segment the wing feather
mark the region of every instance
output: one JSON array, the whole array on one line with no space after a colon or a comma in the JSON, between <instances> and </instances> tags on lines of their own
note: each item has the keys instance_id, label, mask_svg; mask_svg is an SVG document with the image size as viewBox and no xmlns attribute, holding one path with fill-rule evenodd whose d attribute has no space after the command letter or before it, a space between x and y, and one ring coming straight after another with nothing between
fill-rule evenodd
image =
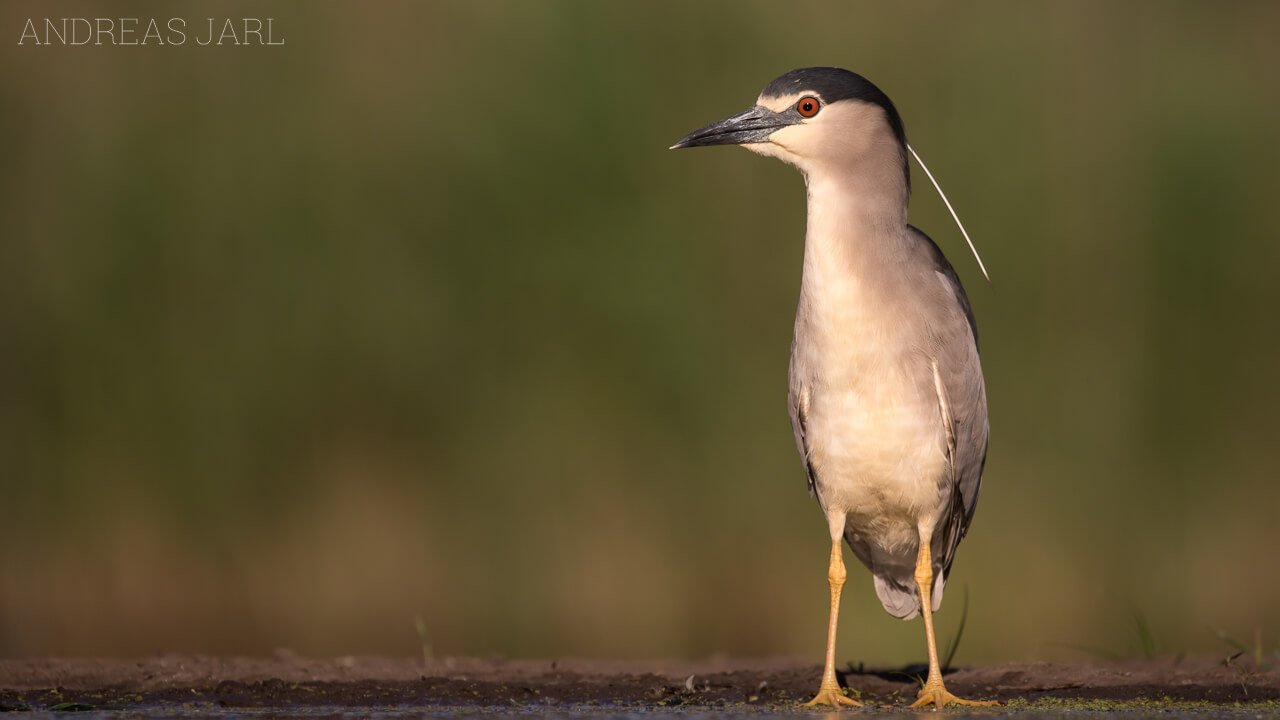
<instances>
[{"instance_id":1,"label":"wing feather","mask_svg":"<svg viewBox=\"0 0 1280 720\"><path fill-rule=\"evenodd\" d=\"M958 546L971 524L976 507L988 448L989 424L984 382L979 355L977 328L969 300L955 271L931 239L916 230L934 252L936 277L953 297L959 313L951 328L943 329L932 358L947 446L948 464L953 490L951 501L934 532L935 572L940 570L944 582L949 573ZM941 598L939 591L935 596L935 602Z\"/></svg>"},{"instance_id":2,"label":"wing feather","mask_svg":"<svg viewBox=\"0 0 1280 720\"><path fill-rule=\"evenodd\" d=\"M793 382L788 396L790 417L797 450L800 455L805 472L810 497L815 497L816 491L815 471L811 461L807 443L806 422L809 405L809 397L807 389Z\"/></svg>"}]
</instances>

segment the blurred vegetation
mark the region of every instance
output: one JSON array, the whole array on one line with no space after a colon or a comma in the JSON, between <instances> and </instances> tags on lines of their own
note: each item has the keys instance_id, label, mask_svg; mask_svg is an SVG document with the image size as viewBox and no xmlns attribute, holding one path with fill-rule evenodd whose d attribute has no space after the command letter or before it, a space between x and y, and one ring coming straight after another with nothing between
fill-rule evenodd
<instances>
[{"instance_id":1,"label":"blurred vegetation","mask_svg":"<svg viewBox=\"0 0 1280 720\"><path fill-rule=\"evenodd\" d=\"M127 655L171 651L258 654L286 646L306 654L688 656L715 653L821 656L826 618L826 532L796 459L785 411L785 378L803 235L803 183L791 168L732 149L666 152L685 132L749 106L766 82L791 68L830 63L861 71L888 92L982 250L995 284L986 287L941 205L918 172L912 219L941 243L967 283L979 321L991 407L992 441L980 511L956 564L938 627L943 645L957 627L962 586L971 596L960 663L1080 657L1082 646L1120 653L1221 651L1213 629L1278 645L1280 328L1280 83L1280 5L1268 2L544 3L113 3L111 14L147 18L272 17L285 47L36 47L16 44L26 18L102 16L100 3L5 3L0 9L0 131L6 140L0 190L0 655ZM883 614L863 569L852 565L839 653L875 665L922 659L923 628ZM1146 623L1135 649L1133 617Z\"/></svg>"}]
</instances>

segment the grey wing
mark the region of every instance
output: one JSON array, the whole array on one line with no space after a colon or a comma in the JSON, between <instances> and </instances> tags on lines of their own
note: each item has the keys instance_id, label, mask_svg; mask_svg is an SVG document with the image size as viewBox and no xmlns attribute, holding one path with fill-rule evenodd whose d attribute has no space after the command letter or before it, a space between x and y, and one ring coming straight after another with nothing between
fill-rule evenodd
<instances>
[{"instance_id":1,"label":"grey wing","mask_svg":"<svg viewBox=\"0 0 1280 720\"><path fill-rule=\"evenodd\" d=\"M814 469L810 461L806 439L806 418L809 404L808 391L792 378L788 398L789 412L797 449L806 474L809 495L814 498L816 490Z\"/></svg>"},{"instance_id":2,"label":"grey wing","mask_svg":"<svg viewBox=\"0 0 1280 720\"><path fill-rule=\"evenodd\" d=\"M950 506L935 533L941 536L940 558L943 577L948 576L958 545L966 533L975 512L987 453L989 428L984 382L975 344L968 344L969 353L946 353L957 356L946 364L954 369L948 372L945 381L950 416L950 426L947 430L949 464L955 489Z\"/></svg>"},{"instance_id":3,"label":"grey wing","mask_svg":"<svg viewBox=\"0 0 1280 720\"><path fill-rule=\"evenodd\" d=\"M955 490L950 504L936 528L934 537L935 561L945 579L949 573L957 548L967 531L975 511L987 453L989 429L985 386L979 355L976 324L968 298L957 275L935 244L925 235L916 230L933 250L936 262L935 273L944 288L954 299L955 315L940 329L935 358L935 371L946 428L949 465Z\"/></svg>"}]
</instances>

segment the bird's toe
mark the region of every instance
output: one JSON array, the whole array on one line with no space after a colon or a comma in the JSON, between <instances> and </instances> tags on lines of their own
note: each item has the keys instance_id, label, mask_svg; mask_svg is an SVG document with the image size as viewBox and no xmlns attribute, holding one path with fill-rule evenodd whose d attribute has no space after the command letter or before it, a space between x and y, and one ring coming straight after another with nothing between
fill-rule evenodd
<instances>
[{"instance_id":1,"label":"bird's toe","mask_svg":"<svg viewBox=\"0 0 1280 720\"><path fill-rule=\"evenodd\" d=\"M908 707L919 708L931 705L937 708L941 708L950 705L981 706L995 706L999 704L994 701L983 701L962 699L949 692L942 683L928 683L921 689L916 700Z\"/></svg>"},{"instance_id":2,"label":"bird's toe","mask_svg":"<svg viewBox=\"0 0 1280 720\"><path fill-rule=\"evenodd\" d=\"M801 705L806 706L829 705L836 707L845 706L854 706L861 707L863 704L846 696L838 686L829 686L824 684L820 689L816 696L811 700Z\"/></svg>"}]
</instances>

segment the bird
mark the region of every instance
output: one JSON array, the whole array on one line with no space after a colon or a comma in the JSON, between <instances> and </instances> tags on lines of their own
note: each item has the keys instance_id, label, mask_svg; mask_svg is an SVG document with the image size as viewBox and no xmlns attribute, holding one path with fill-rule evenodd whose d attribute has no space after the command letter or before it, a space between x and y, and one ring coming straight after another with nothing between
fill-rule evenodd
<instances>
[{"instance_id":1,"label":"bird","mask_svg":"<svg viewBox=\"0 0 1280 720\"><path fill-rule=\"evenodd\" d=\"M863 76L837 67L810 67L789 72L768 83L751 108L691 132L670 149L733 144L792 165L804 175L807 193L807 218L800 288L790 354L788 404L794 437L808 484L828 523L832 545L828 568L830 607L825 662L819 691L807 705L861 705L842 691L835 673L835 650L840 599L846 576L842 540L871 572L878 597L888 614L907 620L923 614L929 662L928 676L911 707L996 704L958 698L946 689L939 665L933 622L957 548L973 518L986 459L989 430L985 383L979 356L976 320L958 275L935 242L907 221L911 184L904 121L887 95Z\"/></svg>"}]
</instances>

